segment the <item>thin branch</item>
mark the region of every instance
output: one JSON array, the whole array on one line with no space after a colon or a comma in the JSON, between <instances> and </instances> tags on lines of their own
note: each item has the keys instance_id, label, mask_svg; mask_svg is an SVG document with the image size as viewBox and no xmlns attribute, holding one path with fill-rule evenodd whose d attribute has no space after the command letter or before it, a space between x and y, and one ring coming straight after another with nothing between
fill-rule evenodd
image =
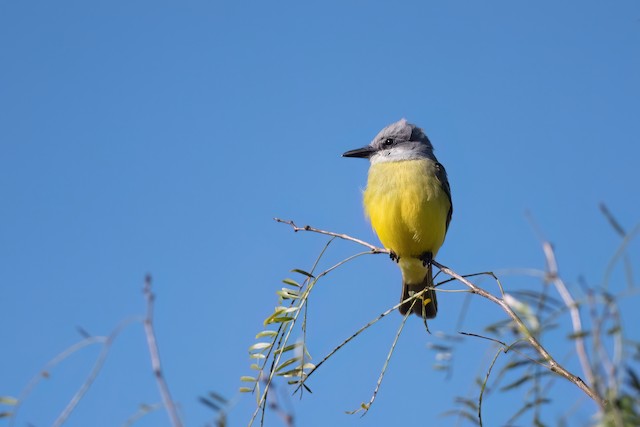
<instances>
[{"instance_id":1,"label":"thin branch","mask_svg":"<svg viewBox=\"0 0 640 427\"><path fill-rule=\"evenodd\" d=\"M594 383L594 374L586 351L583 331L579 307L568 290L564 282L559 275L555 253L551 244L547 240L543 244L543 249L547 262L548 274L547 279L552 282L557 291L560 295L566 307L569 309L575 340L576 351L578 355L582 369L590 385Z\"/></svg>"},{"instance_id":2,"label":"thin branch","mask_svg":"<svg viewBox=\"0 0 640 427\"><path fill-rule=\"evenodd\" d=\"M16 404L14 406L9 419L9 427L13 427L20 408L23 403L31 393L38 383L44 378L49 378L51 369L71 355L83 348L87 346L100 343L104 344L108 339L108 337L102 336L90 336L67 348L45 364L41 371L32 378L18 395Z\"/></svg>"},{"instance_id":3,"label":"thin branch","mask_svg":"<svg viewBox=\"0 0 640 427\"><path fill-rule=\"evenodd\" d=\"M58 427L65 423L70 415L89 389L101 370L114 340L119 334L124 329L130 324L140 319L135 318L131 318L120 323L113 332L109 335L105 341L101 351L88 377L52 425Z\"/></svg>"},{"instance_id":4,"label":"thin branch","mask_svg":"<svg viewBox=\"0 0 640 427\"><path fill-rule=\"evenodd\" d=\"M458 333L462 335L474 337L483 339L488 340L501 345L504 349L508 349L510 346L503 342L494 338L469 332L459 331Z\"/></svg>"},{"instance_id":5,"label":"thin branch","mask_svg":"<svg viewBox=\"0 0 640 427\"><path fill-rule=\"evenodd\" d=\"M84 332L80 332L85 338L69 347L47 362L40 372L32 378L19 395L9 420L9 427L13 427L20 407L40 381L44 378L48 378L52 369L73 354L85 347L94 344L102 344L103 347L93 367L91 372L79 390L74 396L57 420L64 416L62 423L68 416L88 389L101 369L107 354L116 337L124 328L130 324L142 320L139 318L131 318L125 320L118 325L109 336L87 336Z\"/></svg>"},{"instance_id":6,"label":"thin branch","mask_svg":"<svg viewBox=\"0 0 640 427\"><path fill-rule=\"evenodd\" d=\"M613 256L610 261L605 271L602 285L605 290L608 289L611 276L613 272L615 265L620 257L626 256L626 251L627 247L631 242L640 232L640 222L624 237L621 243Z\"/></svg>"},{"instance_id":7,"label":"thin branch","mask_svg":"<svg viewBox=\"0 0 640 427\"><path fill-rule=\"evenodd\" d=\"M481 386L481 389L478 400L478 418L480 427L484 426L483 425L482 416L482 408L483 396L492 370L498 358L501 353L507 353L508 347L504 346L504 347L499 348L494 357L487 371L484 381Z\"/></svg>"},{"instance_id":8,"label":"thin branch","mask_svg":"<svg viewBox=\"0 0 640 427\"><path fill-rule=\"evenodd\" d=\"M276 364L280 359L275 357L271 358L272 353L276 350L282 348L286 345L286 339L283 345L282 342L285 338L285 334L280 332L285 328L285 323L280 323L276 335L278 342L276 346L272 345L269 349L264 362L258 373L258 378L263 377L265 368L268 360L271 360L269 380L265 382L265 389L262 395L259 391L259 381L256 382L253 391L257 396L257 407L248 425L252 425L259 410L261 413L261 425L264 425L264 420L268 395L270 391L271 383ZM313 286L316 280L314 273L320 261L335 237L327 241L314 263L309 274L306 278L302 287L305 290L300 301L300 306L305 306L305 313L303 317L303 326L306 322L306 303L310 291L309 286ZM292 299L289 307L295 306L296 301ZM288 326L290 332L294 326L295 321ZM306 346L306 337L302 344ZM288 340L289 334L286 335ZM297 319L297 315L294 317ZM274 338L274 344L276 339Z\"/></svg>"},{"instance_id":9,"label":"thin branch","mask_svg":"<svg viewBox=\"0 0 640 427\"><path fill-rule=\"evenodd\" d=\"M499 298L479 287L454 271L434 260L433 259L432 264L439 268L442 272L456 279L468 287L472 293L478 294L484 298L489 300L501 307L519 328L528 342L542 357L547 363L546 368L555 373L563 377L573 383L584 392L602 408L606 406L607 402L603 399L579 377L571 373L558 363L529 331L524 323L508 304L503 299ZM290 225L296 231L309 231L332 236L357 243L370 249L372 253L390 253L386 249L377 247L361 240L352 237L345 234L340 234L317 229L310 226L299 227L292 221L287 221L275 218L275 221ZM504 291L499 281L497 281L501 293L504 297ZM496 276L491 273L494 278Z\"/></svg>"},{"instance_id":10,"label":"thin branch","mask_svg":"<svg viewBox=\"0 0 640 427\"><path fill-rule=\"evenodd\" d=\"M529 343L542 357L548 364L546 367L553 372L558 374L570 381L582 390L602 408L606 405L605 401L579 377L566 370L562 365L558 364L552 356L548 352L528 330L524 323L504 300L499 298L479 287L452 270L434 260L432 263L446 274L455 278L470 288L471 292L479 295L487 299L500 306L516 324L524 335L525 338Z\"/></svg>"},{"instance_id":11,"label":"thin branch","mask_svg":"<svg viewBox=\"0 0 640 427\"><path fill-rule=\"evenodd\" d=\"M144 291L143 290L147 303L147 314L144 323L144 327L150 354L152 367L156 382L160 392L164 406L174 427L182 427L182 422L179 417L175 404L171 397L170 391L162 373L158 346L153 325L153 305L155 297L151 290L151 284L152 280L150 274L145 277Z\"/></svg>"},{"instance_id":12,"label":"thin branch","mask_svg":"<svg viewBox=\"0 0 640 427\"><path fill-rule=\"evenodd\" d=\"M613 229L623 238L626 236L626 232L619 222L617 220L609 210L605 203L599 203L599 207L602 213L605 217Z\"/></svg>"},{"instance_id":13,"label":"thin branch","mask_svg":"<svg viewBox=\"0 0 640 427\"><path fill-rule=\"evenodd\" d=\"M360 409L353 411L349 411L348 414L353 414L357 412L361 409L364 410L362 416L366 415L371 406L374 402L379 391L382 381L384 377L389 364L391 358L395 350L396 345L403 330L406 322L412 311L414 305L415 305L418 300L414 299L410 308L404 317L397 331L390 349L378 379L374 390L369 402L366 404L362 403Z\"/></svg>"},{"instance_id":14,"label":"thin branch","mask_svg":"<svg viewBox=\"0 0 640 427\"><path fill-rule=\"evenodd\" d=\"M303 231L310 231L315 233L322 234L339 238L345 240L354 242L366 247L370 249L372 253L376 254L379 253L385 253L390 254L389 250L372 245L362 240L346 235L318 229L312 227L308 225L302 227L298 227L293 221L289 220L284 220L277 218L273 218L276 222L285 224L289 225L293 228L294 232Z\"/></svg>"},{"instance_id":15,"label":"thin branch","mask_svg":"<svg viewBox=\"0 0 640 427\"><path fill-rule=\"evenodd\" d=\"M403 304L413 301L417 301L425 293L430 289L425 289L419 292L418 292L385 311L362 327L341 343L330 352L317 364L310 370L304 380L301 382L296 391L302 387L302 384L332 356L343 347L367 329L385 317L399 308Z\"/></svg>"},{"instance_id":16,"label":"thin branch","mask_svg":"<svg viewBox=\"0 0 640 427\"><path fill-rule=\"evenodd\" d=\"M129 427L135 424L139 420L148 414L158 410L162 408L162 403L155 403L150 405L146 404L140 405L137 411L128 418L121 427Z\"/></svg>"}]
</instances>

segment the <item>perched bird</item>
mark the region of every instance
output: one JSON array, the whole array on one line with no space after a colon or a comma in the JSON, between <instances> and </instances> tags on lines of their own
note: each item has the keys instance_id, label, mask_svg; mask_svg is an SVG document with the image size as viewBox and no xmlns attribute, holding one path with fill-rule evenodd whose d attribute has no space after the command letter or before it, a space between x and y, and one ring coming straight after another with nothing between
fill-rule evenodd
<instances>
[{"instance_id":1,"label":"perched bird","mask_svg":"<svg viewBox=\"0 0 640 427\"><path fill-rule=\"evenodd\" d=\"M422 129L402 119L381 130L368 146L345 152L342 157L368 158L370 162L367 186L364 192L364 209L381 243L390 250L391 258L397 262L401 270L403 279L401 301L425 289L429 289L418 299L403 303L399 309L404 316L409 310L426 319L434 318L437 313L437 299L433 282L431 262L444 242L452 215L452 205L450 188L445 169L436 159L432 145Z\"/></svg>"}]
</instances>

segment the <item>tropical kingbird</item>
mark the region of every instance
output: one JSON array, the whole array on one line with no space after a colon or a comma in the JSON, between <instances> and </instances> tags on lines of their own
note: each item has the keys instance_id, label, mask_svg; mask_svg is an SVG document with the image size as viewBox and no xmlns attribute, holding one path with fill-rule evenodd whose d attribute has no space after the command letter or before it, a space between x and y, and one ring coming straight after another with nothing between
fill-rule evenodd
<instances>
[{"instance_id":1,"label":"tropical kingbird","mask_svg":"<svg viewBox=\"0 0 640 427\"><path fill-rule=\"evenodd\" d=\"M450 188L445 169L436 159L432 145L422 129L402 119L381 130L368 146L344 153L342 157L356 157L370 159L367 187L364 192L364 208L379 239L400 267L403 278L401 302L418 292L428 289L419 299L403 303L398 309L404 315L410 310L424 318L435 318L437 311L437 299L433 282L431 262L444 242L452 215L452 205Z\"/></svg>"}]
</instances>

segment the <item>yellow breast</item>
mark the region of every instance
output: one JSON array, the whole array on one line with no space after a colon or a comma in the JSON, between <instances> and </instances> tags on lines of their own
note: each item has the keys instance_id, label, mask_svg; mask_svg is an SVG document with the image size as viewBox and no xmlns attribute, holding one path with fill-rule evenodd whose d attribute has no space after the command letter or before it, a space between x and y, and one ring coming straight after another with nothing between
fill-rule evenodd
<instances>
[{"instance_id":1,"label":"yellow breast","mask_svg":"<svg viewBox=\"0 0 640 427\"><path fill-rule=\"evenodd\" d=\"M446 230L446 223L448 212L451 206L449 199L435 175L435 163L429 159L384 162L372 164L369 171L367 187L364 193L364 203L365 211L382 244L387 248L393 250L399 257L416 257L428 251L435 255L444 241Z\"/></svg>"}]
</instances>

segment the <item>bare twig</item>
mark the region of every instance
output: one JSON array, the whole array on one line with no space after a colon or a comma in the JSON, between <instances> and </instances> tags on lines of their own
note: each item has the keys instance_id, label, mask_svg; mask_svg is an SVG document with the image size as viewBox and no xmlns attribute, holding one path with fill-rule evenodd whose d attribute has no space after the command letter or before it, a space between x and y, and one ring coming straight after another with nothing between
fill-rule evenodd
<instances>
[{"instance_id":1,"label":"bare twig","mask_svg":"<svg viewBox=\"0 0 640 427\"><path fill-rule=\"evenodd\" d=\"M377 382L372 396L370 400L367 405L366 403L367 409L363 415L367 413L371 406L374 402L381 385L383 379L396 346L400 336L404 328L406 322L417 300L415 298L410 309L405 315L398 329L393 342L386 359Z\"/></svg>"},{"instance_id":2,"label":"bare twig","mask_svg":"<svg viewBox=\"0 0 640 427\"><path fill-rule=\"evenodd\" d=\"M68 404L56 421L54 425L59 425L65 421L87 391L99 373L103 365L109 350L118 334L126 327L130 324L142 320L138 318L131 318L125 320L118 325L109 336L89 336L83 332L84 339L66 349L48 362L38 374L32 378L19 395L9 420L9 427L14 426L19 408L40 381L41 379L50 377L50 372L53 368L73 354L87 346L95 344L102 344L102 349L89 375L81 387Z\"/></svg>"},{"instance_id":3,"label":"bare twig","mask_svg":"<svg viewBox=\"0 0 640 427\"><path fill-rule=\"evenodd\" d=\"M613 273L614 268L619 258L626 257L626 250L629 245L638 234L640 234L640 222L627 234L624 237L614 255L611 259L605 271L602 285L605 290L608 289L611 277ZM633 287L633 278L629 270L627 274L629 278L629 287Z\"/></svg>"},{"instance_id":4,"label":"bare twig","mask_svg":"<svg viewBox=\"0 0 640 427\"><path fill-rule=\"evenodd\" d=\"M51 369L64 360L72 354L87 346L100 343L103 344L108 340L108 337L102 336L91 336L84 339L66 349L44 365L41 371L30 380L17 397L17 401L11 413L9 420L9 427L13 427L20 407L40 381L44 378L49 378Z\"/></svg>"},{"instance_id":5,"label":"bare twig","mask_svg":"<svg viewBox=\"0 0 640 427\"><path fill-rule=\"evenodd\" d=\"M140 405L136 412L129 417L124 423L121 427L129 427L135 424L139 420L148 414L158 410L162 408L162 403L155 403L150 405L148 404L144 404Z\"/></svg>"},{"instance_id":6,"label":"bare twig","mask_svg":"<svg viewBox=\"0 0 640 427\"><path fill-rule=\"evenodd\" d=\"M364 241L350 236L345 234L341 234L314 228L308 225L302 227L298 227L293 221L289 220L284 220L277 218L273 218L276 222L290 225L295 232L302 231L310 231L315 233L322 234L339 238L345 240L354 242L366 247L370 249L372 253L376 254L379 253L385 253L390 254L389 250L372 245Z\"/></svg>"},{"instance_id":7,"label":"bare twig","mask_svg":"<svg viewBox=\"0 0 640 427\"><path fill-rule=\"evenodd\" d=\"M488 369L484 380L481 386L481 389L478 400L478 419L480 427L484 426L483 425L482 416L482 410L483 396L492 370L498 358L501 353L505 353L508 351L508 347L504 346L504 347L499 348L494 357Z\"/></svg>"},{"instance_id":8,"label":"bare twig","mask_svg":"<svg viewBox=\"0 0 640 427\"><path fill-rule=\"evenodd\" d=\"M609 210L605 203L600 203L599 206L600 210L614 230L623 238L625 237L627 233L621 225Z\"/></svg>"},{"instance_id":9,"label":"bare twig","mask_svg":"<svg viewBox=\"0 0 640 427\"><path fill-rule=\"evenodd\" d=\"M358 336L364 331L397 309L403 304L413 301L414 303L420 299L429 289L425 289L419 292L418 292L385 311L369 322L354 333L337 346L330 352L318 363L310 370L304 380L300 384L296 390L297 391L308 378L316 371L332 356L343 347Z\"/></svg>"},{"instance_id":10,"label":"bare twig","mask_svg":"<svg viewBox=\"0 0 640 427\"><path fill-rule=\"evenodd\" d=\"M574 339L577 353L580 361L581 367L589 383L594 384L594 376L590 362L586 351L582 325L579 307L568 290L563 280L559 277L557 263L554 250L550 242L546 241L543 244L543 249L546 258L548 271L547 280L551 281L562 299L565 305L569 310L575 339Z\"/></svg>"},{"instance_id":11,"label":"bare twig","mask_svg":"<svg viewBox=\"0 0 640 427\"><path fill-rule=\"evenodd\" d=\"M156 382L160 392L164 406L174 427L182 427L182 422L179 416L174 402L171 397L170 391L162 373L158 346L153 325L153 305L155 297L151 290L151 284L152 280L150 275L145 276L144 293L147 303L147 314L144 321L144 327L150 354L152 367Z\"/></svg>"},{"instance_id":12,"label":"bare twig","mask_svg":"<svg viewBox=\"0 0 640 427\"><path fill-rule=\"evenodd\" d=\"M138 321L139 319L132 318L124 321L109 335L105 341L101 351L88 377L55 421L54 420L53 427L60 427L68 418L89 389L101 370L104 363L107 357L113 341L121 331L134 321Z\"/></svg>"}]
</instances>

